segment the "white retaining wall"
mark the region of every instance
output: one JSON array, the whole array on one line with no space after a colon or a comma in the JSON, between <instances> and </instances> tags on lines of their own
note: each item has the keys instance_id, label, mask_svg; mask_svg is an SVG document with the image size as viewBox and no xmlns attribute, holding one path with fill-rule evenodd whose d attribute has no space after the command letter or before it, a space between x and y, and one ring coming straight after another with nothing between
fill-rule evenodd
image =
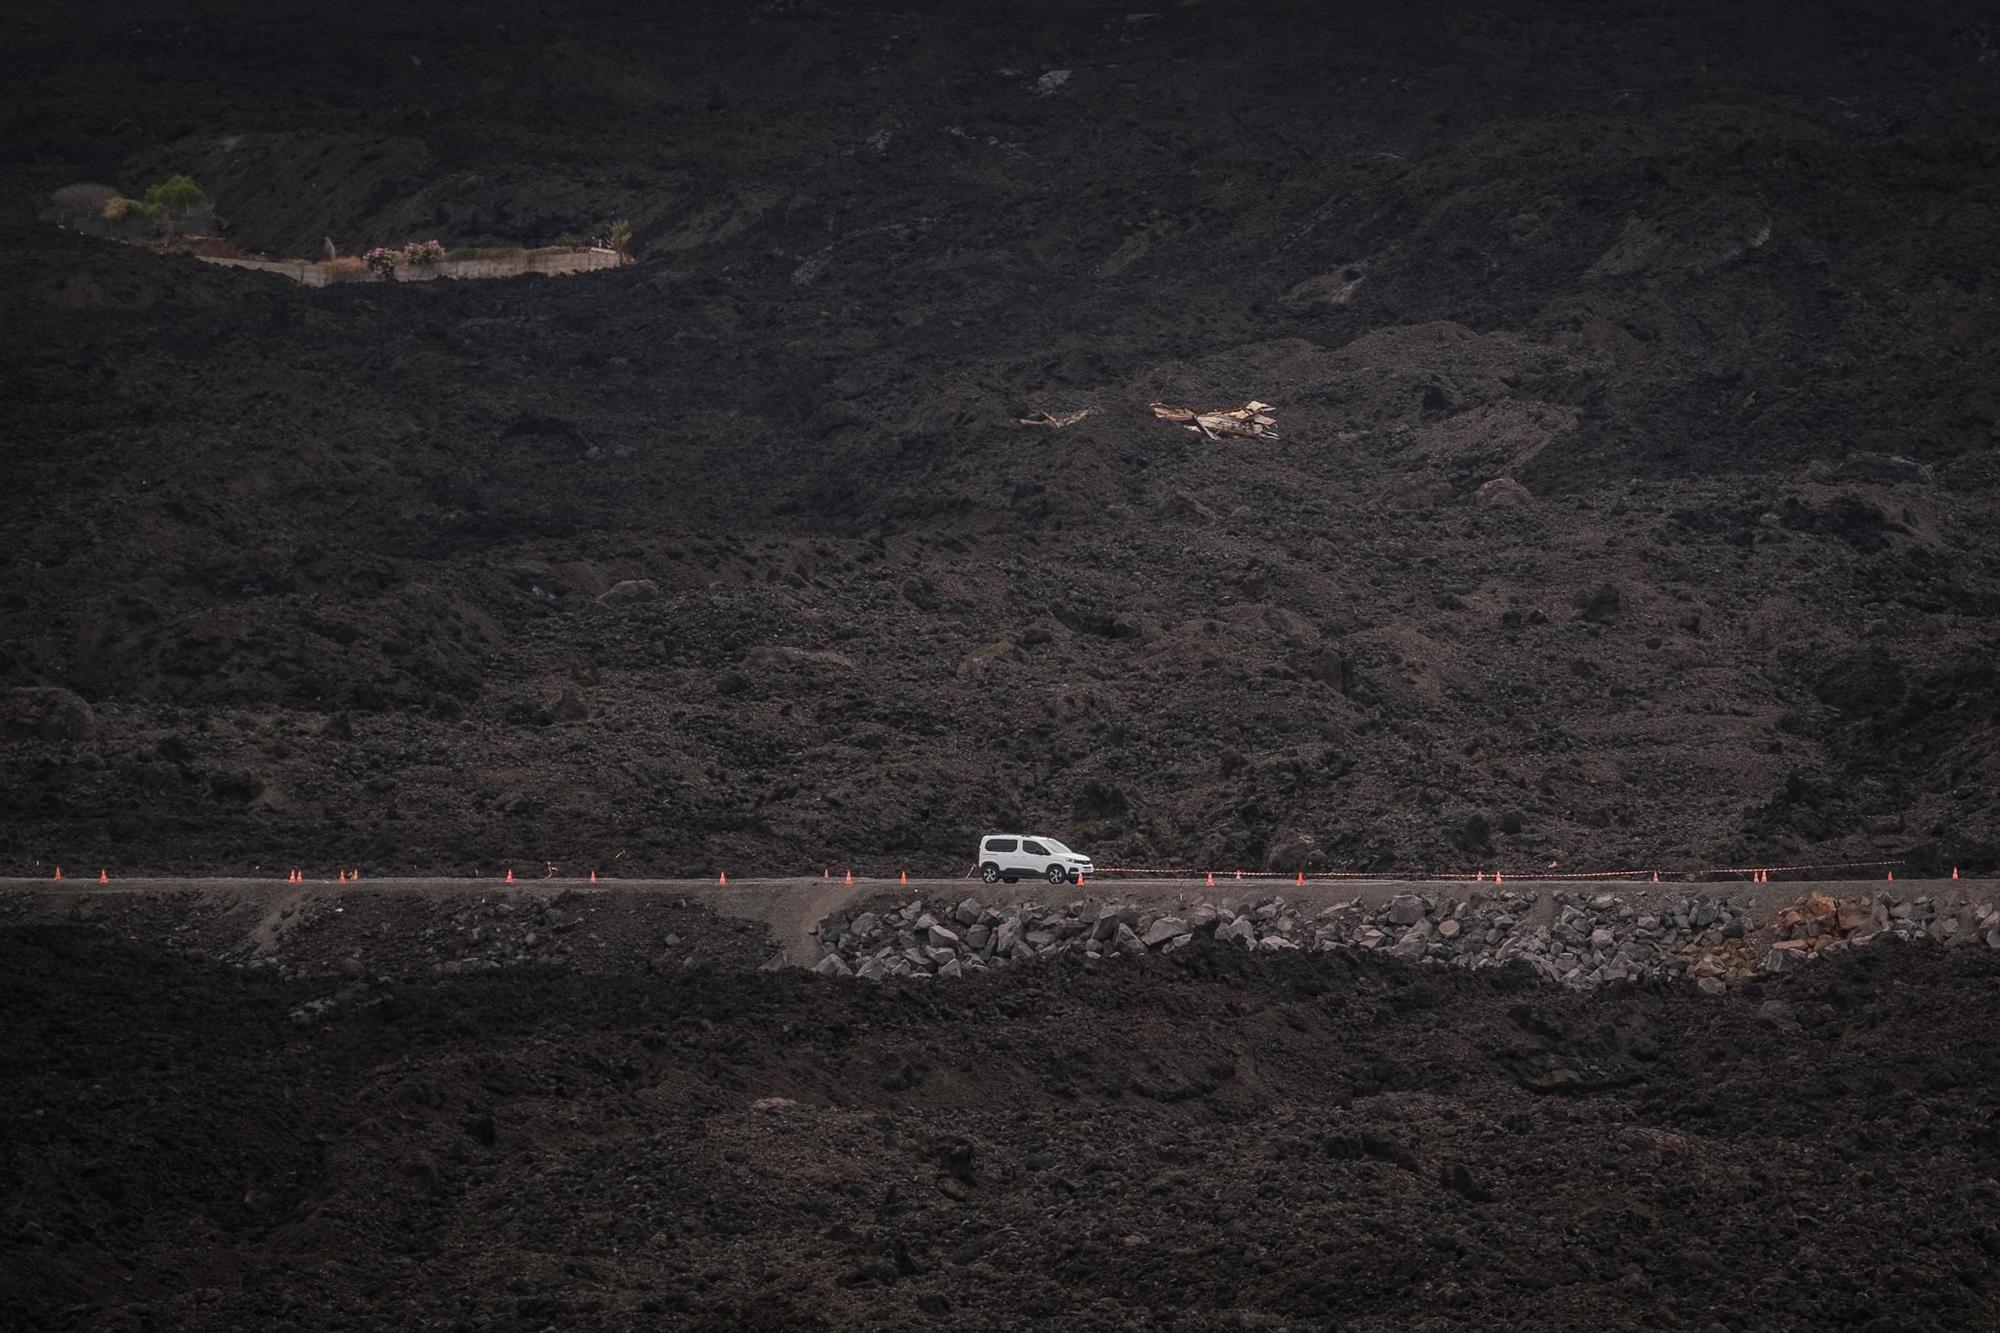
<instances>
[{"instance_id":1,"label":"white retaining wall","mask_svg":"<svg viewBox=\"0 0 2000 1333\"><path fill-rule=\"evenodd\" d=\"M443 261L428 266L400 266L393 270L393 280L406 282L442 279L472 279L501 278L537 273L554 276L612 268L623 262L619 254L609 249L594 248L586 250L548 249L527 250L515 255ZM276 274L311 287L328 286L331 282L326 261L270 260L196 256L206 263ZM377 281L371 276L347 281Z\"/></svg>"}]
</instances>

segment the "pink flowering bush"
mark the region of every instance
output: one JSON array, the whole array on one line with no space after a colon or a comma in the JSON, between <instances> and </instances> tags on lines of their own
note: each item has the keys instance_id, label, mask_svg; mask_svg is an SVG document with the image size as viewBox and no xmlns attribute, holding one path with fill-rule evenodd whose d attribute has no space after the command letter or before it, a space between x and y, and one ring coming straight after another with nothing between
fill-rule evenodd
<instances>
[{"instance_id":1,"label":"pink flowering bush","mask_svg":"<svg viewBox=\"0 0 2000 1333\"><path fill-rule=\"evenodd\" d=\"M376 247L366 253L363 260L370 272L383 279L392 278L394 270L404 257L400 251L384 247Z\"/></svg>"},{"instance_id":2,"label":"pink flowering bush","mask_svg":"<svg viewBox=\"0 0 2000 1333\"><path fill-rule=\"evenodd\" d=\"M433 240L408 242L402 252L402 262L410 265L425 266L435 265L447 257L446 251L439 241Z\"/></svg>"}]
</instances>

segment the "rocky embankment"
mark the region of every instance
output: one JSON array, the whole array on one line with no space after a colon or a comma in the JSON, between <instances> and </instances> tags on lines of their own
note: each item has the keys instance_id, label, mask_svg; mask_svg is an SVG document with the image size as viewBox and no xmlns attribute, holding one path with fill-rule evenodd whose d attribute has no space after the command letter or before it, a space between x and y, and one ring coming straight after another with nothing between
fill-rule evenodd
<instances>
[{"instance_id":1,"label":"rocky embankment","mask_svg":"<svg viewBox=\"0 0 2000 1333\"><path fill-rule=\"evenodd\" d=\"M2000 948L2000 917L1991 901L1949 907L1930 895L1904 899L1888 892L1846 900L1815 892L1758 919L1753 905L1722 892L1698 892L1648 908L1609 893L1530 888L1451 894L1400 894L1372 907L1357 899L1310 912L1275 896L1233 906L1204 901L1176 911L1147 911L1136 905L1086 898L1060 905L922 901L867 910L821 926L818 973L880 981L892 978L955 978L1007 964L1068 953L1100 958L1172 952L1204 939L1266 954L1357 949L1435 965L1477 969L1520 962L1552 982L1579 989L1657 979L1688 980L1706 993L1718 993L1759 973L1794 969L1810 958L1888 937Z\"/></svg>"}]
</instances>

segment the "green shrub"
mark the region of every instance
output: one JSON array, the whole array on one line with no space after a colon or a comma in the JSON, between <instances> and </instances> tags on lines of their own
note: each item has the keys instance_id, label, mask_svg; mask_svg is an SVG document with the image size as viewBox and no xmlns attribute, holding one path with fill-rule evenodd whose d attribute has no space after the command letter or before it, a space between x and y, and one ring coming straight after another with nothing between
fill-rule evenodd
<instances>
[{"instance_id":1,"label":"green shrub","mask_svg":"<svg viewBox=\"0 0 2000 1333\"><path fill-rule=\"evenodd\" d=\"M622 256L628 253L632 234L632 229L629 221L621 219L613 221L610 225L608 234L611 248Z\"/></svg>"},{"instance_id":2,"label":"green shrub","mask_svg":"<svg viewBox=\"0 0 2000 1333\"><path fill-rule=\"evenodd\" d=\"M194 213L206 210L211 206L207 196L191 178L184 174L177 174L149 188L142 202L144 211L162 225L170 235L177 233L187 217Z\"/></svg>"}]
</instances>

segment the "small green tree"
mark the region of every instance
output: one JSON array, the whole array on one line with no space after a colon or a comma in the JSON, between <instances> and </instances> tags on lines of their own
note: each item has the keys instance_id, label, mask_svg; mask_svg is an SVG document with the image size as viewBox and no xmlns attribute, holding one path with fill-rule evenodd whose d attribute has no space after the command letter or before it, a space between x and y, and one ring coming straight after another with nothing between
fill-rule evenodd
<instances>
[{"instance_id":1,"label":"small green tree","mask_svg":"<svg viewBox=\"0 0 2000 1333\"><path fill-rule=\"evenodd\" d=\"M611 222L609 229L609 239L612 249L622 256L628 254L632 231L629 221L621 219Z\"/></svg>"},{"instance_id":2,"label":"small green tree","mask_svg":"<svg viewBox=\"0 0 2000 1333\"><path fill-rule=\"evenodd\" d=\"M177 234L188 215L209 208L209 200L199 186L186 174L177 174L150 188L144 197L143 206L146 212L163 226L170 235Z\"/></svg>"}]
</instances>

